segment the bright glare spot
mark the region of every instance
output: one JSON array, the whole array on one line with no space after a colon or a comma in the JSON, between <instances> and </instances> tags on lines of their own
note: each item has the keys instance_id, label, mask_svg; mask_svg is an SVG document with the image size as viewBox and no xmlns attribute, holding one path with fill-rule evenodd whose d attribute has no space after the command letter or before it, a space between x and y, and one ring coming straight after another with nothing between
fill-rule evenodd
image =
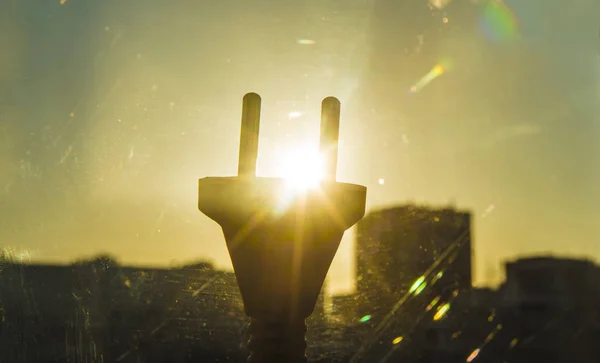
<instances>
[{"instance_id":1,"label":"bright glare spot","mask_svg":"<svg viewBox=\"0 0 600 363\"><path fill-rule=\"evenodd\" d=\"M442 19L443 23L448 23L449 19L446 17L445 17Z\"/></svg>"},{"instance_id":2,"label":"bright glare spot","mask_svg":"<svg viewBox=\"0 0 600 363\"><path fill-rule=\"evenodd\" d=\"M302 114L302 113L298 111L293 111L288 114L288 118L291 119L297 118L303 115Z\"/></svg>"},{"instance_id":3,"label":"bright glare spot","mask_svg":"<svg viewBox=\"0 0 600 363\"><path fill-rule=\"evenodd\" d=\"M443 75L446 70L446 68L441 64L437 64L432 70L432 74L437 77L438 76Z\"/></svg>"},{"instance_id":4,"label":"bright glare spot","mask_svg":"<svg viewBox=\"0 0 600 363\"><path fill-rule=\"evenodd\" d=\"M410 293L414 293L421 285L425 281L425 277L423 276L421 276L414 282L409 291Z\"/></svg>"},{"instance_id":5,"label":"bright glare spot","mask_svg":"<svg viewBox=\"0 0 600 363\"><path fill-rule=\"evenodd\" d=\"M434 298L427 307L426 310L426 311L430 311L438 303L440 299L440 296L438 296Z\"/></svg>"},{"instance_id":6,"label":"bright glare spot","mask_svg":"<svg viewBox=\"0 0 600 363\"><path fill-rule=\"evenodd\" d=\"M466 362L472 362L478 355L480 351L479 347L472 352L466 360Z\"/></svg>"},{"instance_id":7,"label":"bright glare spot","mask_svg":"<svg viewBox=\"0 0 600 363\"><path fill-rule=\"evenodd\" d=\"M445 303L445 304L440 306L435 314L433 318L434 321L438 321L442 319L446 314L450 308L450 304L449 303Z\"/></svg>"},{"instance_id":8,"label":"bright glare spot","mask_svg":"<svg viewBox=\"0 0 600 363\"><path fill-rule=\"evenodd\" d=\"M393 339L392 343L395 345L400 343L403 339L403 337L401 336L396 337L395 339Z\"/></svg>"},{"instance_id":9,"label":"bright glare spot","mask_svg":"<svg viewBox=\"0 0 600 363\"><path fill-rule=\"evenodd\" d=\"M363 316L360 320L361 324L362 323L369 321L371 319L371 315L367 315Z\"/></svg>"},{"instance_id":10,"label":"bright glare spot","mask_svg":"<svg viewBox=\"0 0 600 363\"><path fill-rule=\"evenodd\" d=\"M427 284L425 281L424 283L419 286L414 293L415 296L418 295L426 288Z\"/></svg>"},{"instance_id":11,"label":"bright glare spot","mask_svg":"<svg viewBox=\"0 0 600 363\"><path fill-rule=\"evenodd\" d=\"M379 184L382 185L386 182L385 181L383 178L380 178L378 181Z\"/></svg>"},{"instance_id":12,"label":"bright glare spot","mask_svg":"<svg viewBox=\"0 0 600 363\"><path fill-rule=\"evenodd\" d=\"M436 275L432 280L432 284L436 282L442 277L443 277L443 271L439 271Z\"/></svg>"},{"instance_id":13,"label":"bright glare spot","mask_svg":"<svg viewBox=\"0 0 600 363\"><path fill-rule=\"evenodd\" d=\"M66 0L60 0L60 4L63 5L68 1Z\"/></svg>"},{"instance_id":14,"label":"bright glare spot","mask_svg":"<svg viewBox=\"0 0 600 363\"><path fill-rule=\"evenodd\" d=\"M280 162L279 168L281 175L293 189L297 189L304 190L317 187L323 177L323 162L317 150L310 150L307 148L296 149L289 153L282 155Z\"/></svg>"}]
</instances>

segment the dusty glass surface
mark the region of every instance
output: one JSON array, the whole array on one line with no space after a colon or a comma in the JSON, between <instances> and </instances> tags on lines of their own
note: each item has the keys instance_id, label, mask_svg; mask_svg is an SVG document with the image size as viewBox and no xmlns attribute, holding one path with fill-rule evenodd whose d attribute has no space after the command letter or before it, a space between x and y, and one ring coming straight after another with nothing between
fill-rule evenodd
<instances>
[{"instance_id":1,"label":"dusty glass surface","mask_svg":"<svg viewBox=\"0 0 600 363\"><path fill-rule=\"evenodd\" d=\"M197 210L197 178L236 175L242 95L250 91L262 95L262 118L257 175L286 177L302 185L317 180L320 103L327 95L339 98L342 108L337 180L367 186L367 216L345 234L308 327L309 360L334 362L599 362L600 268L595 264L600 254L600 116L599 2L592 0L336 0L316 1L0 0L0 362L244 362L247 319L220 227Z\"/></svg>"}]
</instances>

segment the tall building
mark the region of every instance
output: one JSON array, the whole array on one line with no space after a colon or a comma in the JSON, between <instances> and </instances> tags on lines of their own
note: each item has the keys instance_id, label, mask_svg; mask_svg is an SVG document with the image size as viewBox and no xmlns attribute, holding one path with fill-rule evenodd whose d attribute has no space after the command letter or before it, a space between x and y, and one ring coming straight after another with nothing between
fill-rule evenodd
<instances>
[{"instance_id":1,"label":"tall building","mask_svg":"<svg viewBox=\"0 0 600 363\"><path fill-rule=\"evenodd\" d=\"M428 285L427 292L437 295L452 294L457 290L463 290L471 288L471 256L470 213L449 208L433 209L411 205L405 205L370 213L358 223L357 238L357 292L359 296L359 314L372 314L376 311L383 313L392 308L395 302L407 293L418 293Z\"/></svg>"},{"instance_id":2,"label":"tall building","mask_svg":"<svg viewBox=\"0 0 600 363\"><path fill-rule=\"evenodd\" d=\"M532 307L543 305L552 306L594 306L600 297L598 285L600 278L597 267L592 261L575 259L548 257L540 257L522 258L515 261L506 262L506 281L503 286L504 296L503 303L509 306Z\"/></svg>"},{"instance_id":3,"label":"tall building","mask_svg":"<svg viewBox=\"0 0 600 363\"><path fill-rule=\"evenodd\" d=\"M505 324L505 330L519 337L536 337L529 342L522 338L524 344L517 344L511 351L512 356L504 355L504 360L518 363L534 361L555 362L599 362L600 352L596 343L600 334L600 295L598 266L590 260L544 256L533 256L510 261L505 264L506 280L499 291L499 299L500 307L498 312Z\"/></svg>"}]
</instances>

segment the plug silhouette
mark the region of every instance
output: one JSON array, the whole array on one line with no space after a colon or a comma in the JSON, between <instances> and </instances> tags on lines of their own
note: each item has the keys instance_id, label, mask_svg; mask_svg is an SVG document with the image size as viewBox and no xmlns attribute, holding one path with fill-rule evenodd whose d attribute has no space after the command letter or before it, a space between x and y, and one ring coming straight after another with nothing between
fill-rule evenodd
<instances>
[{"instance_id":1,"label":"plug silhouette","mask_svg":"<svg viewBox=\"0 0 600 363\"><path fill-rule=\"evenodd\" d=\"M261 99L255 92L244 95L238 167L238 175L234 177L208 177L199 179L198 209L221 226L243 300L245 312L250 318L249 362L259 363L284 362L289 363L306 362L305 321L312 313L328 270L339 246L344 232L364 216L366 200L366 186L336 182L340 111L340 102L334 97L325 98L322 103L319 149L324 163L324 177L317 187L290 191L284 179L256 177L259 138Z\"/></svg>"}]
</instances>

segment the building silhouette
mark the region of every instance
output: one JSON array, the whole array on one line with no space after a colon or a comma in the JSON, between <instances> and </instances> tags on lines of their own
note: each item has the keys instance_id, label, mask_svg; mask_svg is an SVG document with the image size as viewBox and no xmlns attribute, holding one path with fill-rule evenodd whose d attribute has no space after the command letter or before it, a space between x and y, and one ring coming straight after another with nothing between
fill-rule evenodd
<instances>
[{"instance_id":1,"label":"building silhouette","mask_svg":"<svg viewBox=\"0 0 600 363\"><path fill-rule=\"evenodd\" d=\"M461 294L463 298L455 300L446 317L438 321L429 320L419 343L422 348L421 362L458 362L462 361L493 362L597 362L600 351L593 342L597 340L599 335L598 282L599 274L598 266L587 260L547 257L524 258L507 262L505 266L507 279L498 290L476 289Z\"/></svg>"},{"instance_id":2,"label":"building silhouette","mask_svg":"<svg viewBox=\"0 0 600 363\"><path fill-rule=\"evenodd\" d=\"M599 300L600 284L598 267L592 261L575 259L547 257L530 257L507 262L505 266L506 270L506 280L502 288L504 297L503 301L506 305L518 307L522 309L534 309L542 305L558 308L588 308Z\"/></svg>"},{"instance_id":3,"label":"building silhouette","mask_svg":"<svg viewBox=\"0 0 600 363\"><path fill-rule=\"evenodd\" d=\"M471 288L471 254L470 213L448 208L435 209L410 205L406 205L369 213L358 225L356 245L357 271L357 292L360 296L359 301L358 313L374 315L376 311L384 311L390 309L396 301L413 289L418 289L420 284L435 285L435 293L449 293L456 289L465 290ZM428 283L429 275L433 276Z\"/></svg>"},{"instance_id":4,"label":"building silhouette","mask_svg":"<svg viewBox=\"0 0 600 363\"><path fill-rule=\"evenodd\" d=\"M0 349L3 353L0 362L14 362L117 361L171 362L198 361L238 361L243 353L240 347L247 323L235 277L232 272L216 270L209 264L204 263L169 269L120 266L107 256L68 265L27 264L3 262L0 269Z\"/></svg>"},{"instance_id":5,"label":"building silhouette","mask_svg":"<svg viewBox=\"0 0 600 363\"><path fill-rule=\"evenodd\" d=\"M215 269L210 263L202 262L171 268L123 266L108 256L101 256L91 260L79 261L70 265L31 264L0 261L0 363L89 361L98 362L244 362L247 355L245 344L248 340L248 322L234 272ZM307 338L311 343L307 354L312 357L323 356L328 350L330 333L326 328L323 293L319 297L313 315L307 321L308 329Z\"/></svg>"}]
</instances>

